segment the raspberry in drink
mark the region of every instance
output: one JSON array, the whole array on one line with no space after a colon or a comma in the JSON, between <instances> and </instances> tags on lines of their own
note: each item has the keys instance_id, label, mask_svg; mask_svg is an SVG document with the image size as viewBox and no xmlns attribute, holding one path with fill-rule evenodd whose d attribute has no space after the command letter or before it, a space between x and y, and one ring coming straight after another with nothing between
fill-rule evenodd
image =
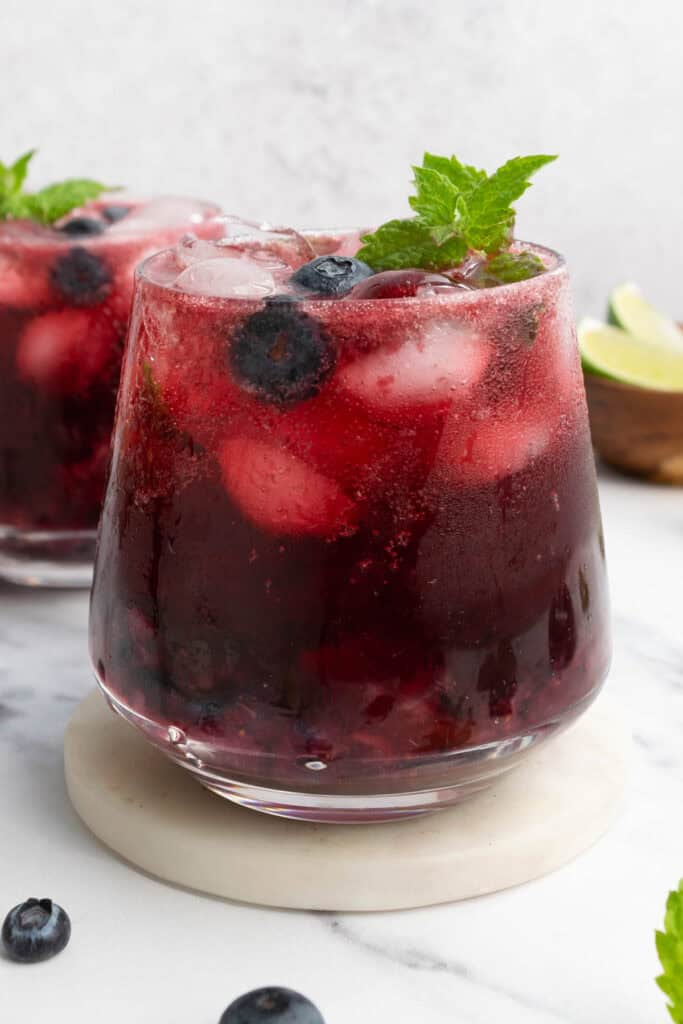
<instances>
[{"instance_id":1,"label":"raspberry in drink","mask_svg":"<svg viewBox=\"0 0 683 1024\"><path fill-rule=\"evenodd\" d=\"M333 821L377 820L433 810L476 792L519 761L527 749L575 719L598 693L609 659L607 599L600 515L566 266L551 250L507 241L503 254L471 250L451 266L427 248L423 266L393 266L409 257L379 254L355 233L260 232L236 226L223 242L183 244L149 259L139 271L99 545L91 612L91 651L99 682L113 707L206 786L246 805L294 817Z\"/></svg>"}]
</instances>

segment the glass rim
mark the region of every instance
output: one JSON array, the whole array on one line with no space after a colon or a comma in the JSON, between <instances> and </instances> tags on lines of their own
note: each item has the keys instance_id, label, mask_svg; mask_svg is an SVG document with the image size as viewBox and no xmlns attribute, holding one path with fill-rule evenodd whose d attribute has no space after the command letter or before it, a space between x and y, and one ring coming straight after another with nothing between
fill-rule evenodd
<instances>
[{"instance_id":1,"label":"glass rim","mask_svg":"<svg viewBox=\"0 0 683 1024\"><path fill-rule=\"evenodd\" d=\"M48 249L80 246L88 248L92 247L115 246L135 240L140 240L175 231L178 238L182 234L192 234L194 226L211 224L222 216L222 209L219 203L205 199L173 193L164 193L157 195L142 196L124 191L107 193L95 199L83 204L83 208L100 209L105 206L128 205L139 207L156 200L176 199L196 204L197 210L194 220L180 220L174 224L151 224L140 230L110 232L106 230L100 234L87 236L70 236L62 232L53 224L41 224L29 218L11 218L0 222L0 248L11 246L13 250L32 249ZM37 226L41 231L33 236L28 230L25 235L11 232L12 225L22 225ZM149 255L148 259L173 247L168 246ZM69 217L72 211L59 220ZM9 225L10 230L2 230Z\"/></svg>"},{"instance_id":2,"label":"glass rim","mask_svg":"<svg viewBox=\"0 0 683 1024\"><path fill-rule=\"evenodd\" d=\"M345 305L364 306L370 303L374 308L381 304L402 307L436 303L440 305L449 306L468 301L475 297L482 302L482 296L494 294L498 296L519 294L538 286L539 282L561 276L567 272L567 263L562 254L547 246L515 238L511 245L512 251L529 250L546 258L550 264L539 274L523 280L489 287L470 289L455 288L451 291L414 296L371 298L328 297L323 295L305 294L296 296L297 304L303 304L329 307L339 302ZM171 255L176 251L176 246L170 246L150 255L138 264L135 271L136 286L143 285L194 304L229 306L243 305L247 307L261 304L271 298L283 300L288 297L287 293L275 293L263 296L224 296L192 292L177 287L173 281L165 281L152 277L148 271L153 263ZM346 237L357 234L360 229L347 227L330 229L297 229L299 234L306 238L326 237ZM254 237L245 234L231 237Z\"/></svg>"}]
</instances>

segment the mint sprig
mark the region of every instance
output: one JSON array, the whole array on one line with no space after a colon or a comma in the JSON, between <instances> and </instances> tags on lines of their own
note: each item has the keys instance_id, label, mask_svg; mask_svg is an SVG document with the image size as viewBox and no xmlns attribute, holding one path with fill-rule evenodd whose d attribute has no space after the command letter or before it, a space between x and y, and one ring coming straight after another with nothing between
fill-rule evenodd
<instances>
[{"instance_id":1,"label":"mint sprig","mask_svg":"<svg viewBox=\"0 0 683 1024\"><path fill-rule=\"evenodd\" d=\"M658 985L670 1001L668 1008L670 1015L675 1024L683 1024L683 879L679 884L678 889L670 892L667 900L664 927L664 931L656 931L656 948L664 973L656 979Z\"/></svg>"},{"instance_id":2,"label":"mint sprig","mask_svg":"<svg viewBox=\"0 0 683 1024\"><path fill-rule=\"evenodd\" d=\"M515 218L514 202L519 199L530 185L530 177L544 165L556 159L553 155L535 155L510 159L490 176L485 171L462 163L454 155L450 158L424 153L422 166L413 166L415 191L409 202L416 215L413 219L392 220L360 240L364 243L356 255L376 271L413 268L437 271L454 268L470 252L492 257L498 268L493 273L504 283L526 279L543 269L540 259L529 251L516 254L503 252L512 243Z\"/></svg>"},{"instance_id":3,"label":"mint sprig","mask_svg":"<svg viewBox=\"0 0 683 1024\"><path fill-rule=\"evenodd\" d=\"M104 192L115 191L115 187L106 186L92 179L70 179L50 185L36 192L24 191L23 186L26 179L30 162L36 151L31 150L18 158L13 164L7 165L0 161L0 220L11 219L30 219L43 224L51 224L59 220L72 210L99 196Z\"/></svg>"}]
</instances>

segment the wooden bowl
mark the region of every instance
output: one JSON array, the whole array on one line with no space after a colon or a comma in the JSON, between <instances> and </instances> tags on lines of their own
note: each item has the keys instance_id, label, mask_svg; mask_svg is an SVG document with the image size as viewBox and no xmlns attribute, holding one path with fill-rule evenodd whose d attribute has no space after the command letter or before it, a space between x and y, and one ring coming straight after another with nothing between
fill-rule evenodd
<instances>
[{"instance_id":1,"label":"wooden bowl","mask_svg":"<svg viewBox=\"0 0 683 1024\"><path fill-rule=\"evenodd\" d=\"M683 392L668 392L636 387L585 372L584 375L593 445L604 461L624 471L659 482L683 485Z\"/></svg>"}]
</instances>

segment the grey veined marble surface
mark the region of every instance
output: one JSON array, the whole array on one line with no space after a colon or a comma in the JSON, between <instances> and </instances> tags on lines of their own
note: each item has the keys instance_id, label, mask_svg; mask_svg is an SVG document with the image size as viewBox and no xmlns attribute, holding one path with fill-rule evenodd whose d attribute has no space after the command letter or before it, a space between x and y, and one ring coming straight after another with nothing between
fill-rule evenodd
<instances>
[{"instance_id":1,"label":"grey veined marble surface","mask_svg":"<svg viewBox=\"0 0 683 1024\"><path fill-rule=\"evenodd\" d=\"M216 1023L224 1007L238 993L265 983L285 984L306 991L322 1008L327 1024L491 1024L500 1020L510 1024L650 1024L667 1019L663 1000L652 982L657 970L652 931L661 921L666 893L683 874L682 756L683 716L683 493L622 479L605 472L600 477L614 612L615 658L609 682L612 698L633 724L637 756L627 805L615 829L590 852L552 876L511 891L456 905L409 912L346 916L274 911L213 900L166 886L129 868L106 851L83 829L67 802L62 775L62 734L72 708L91 686L86 650L87 597L83 594L36 593L0 587L0 906L3 910L30 895L49 895L66 905L73 918L73 940L66 954L37 968L18 968L0 959L1 1019L49 1020L57 1024Z\"/></svg>"}]
</instances>

